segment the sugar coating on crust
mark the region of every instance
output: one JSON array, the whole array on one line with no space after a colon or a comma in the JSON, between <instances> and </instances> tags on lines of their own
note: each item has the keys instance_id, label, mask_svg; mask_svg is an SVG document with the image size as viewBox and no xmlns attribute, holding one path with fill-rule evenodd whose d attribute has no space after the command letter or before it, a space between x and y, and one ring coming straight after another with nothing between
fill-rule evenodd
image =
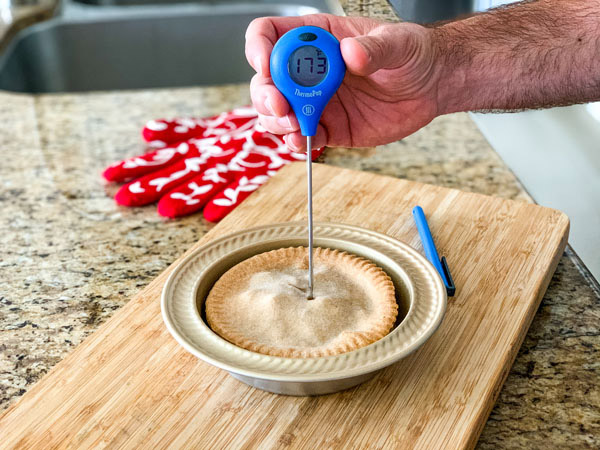
<instances>
[{"instance_id":1,"label":"sugar coating on crust","mask_svg":"<svg viewBox=\"0 0 600 450\"><path fill-rule=\"evenodd\" d=\"M306 300L308 251L304 246L274 250L254 256L229 269L214 285L206 299L206 315L209 326L223 338L242 348L268 355L286 357L310 357L331 356L354 350L379 340L390 332L395 322L398 310L395 298L393 282L384 271L369 261L342 251L320 248L314 248L314 300Z\"/></svg>"}]
</instances>

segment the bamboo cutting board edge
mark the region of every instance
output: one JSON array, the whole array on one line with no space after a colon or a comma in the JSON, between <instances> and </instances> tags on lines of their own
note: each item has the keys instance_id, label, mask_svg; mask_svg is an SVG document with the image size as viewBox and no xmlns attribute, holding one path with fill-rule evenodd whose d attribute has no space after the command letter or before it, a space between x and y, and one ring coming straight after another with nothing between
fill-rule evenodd
<instances>
[{"instance_id":1,"label":"bamboo cutting board edge","mask_svg":"<svg viewBox=\"0 0 600 450\"><path fill-rule=\"evenodd\" d=\"M227 230L236 229L238 217L243 215L245 211L256 207L260 200L262 188L258 193L251 196L232 214L195 244L171 266L168 268L94 333L90 336L34 386L21 400L13 405L0 416L0 424L17 410L26 406L29 400L47 387L44 383L56 374L68 371L71 363L77 361L80 356L87 358L92 356L95 345L112 335L108 333L121 323L129 321L129 317L138 309L157 299L146 299L145 297L161 287L175 265L191 251L214 237L226 234ZM556 247L549 266L537 284L535 297L522 321L525 326L523 332L517 335L504 359L506 363L499 367L500 377L491 392L491 398L495 400L506 377L527 329L533 317L565 246L568 228L568 220L562 212L555 216L555 222L562 227L562 238ZM509 200L493 199L482 195L435 187L413 182L389 178L390 182L411 187L416 191L425 187L435 193L450 192L463 197L470 196L476 204L479 200L487 202L493 201L499 204L514 203ZM473 447L494 402L486 402L487 407L482 409L480 414L484 418L475 421L476 428L470 439L463 444ZM303 163L298 163L283 169L281 174L268 183L283 184L287 182L288 171L295 175L303 170ZM345 169L317 168L337 173L333 176L343 178L356 172ZM548 212L547 208L529 204L522 204L534 210L539 207L542 212ZM296 205L293 214L299 215L304 209L304 205ZM388 177L369 175L380 180ZM320 185L321 178L317 183L316 194ZM275 190L277 186L272 186L271 190ZM295 205L287 205L293 209Z\"/></svg>"},{"instance_id":2,"label":"bamboo cutting board edge","mask_svg":"<svg viewBox=\"0 0 600 450\"><path fill-rule=\"evenodd\" d=\"M561 211L555 210L563 216L566 221L564 235L555 252L545 276L540 282L535 301L531 305L529 312L524 318L522 327L523 332L518 335L514 342L510 347L510 351L506 353L505 362L499 368L499 373L496 384L491 391L490 400L484 404L488 406L482 409L480 417L475 422L475 426L470 438L466 443L466 448L472 449L476 447L477 442L481 434L499 396L502 388L512 368L514 362L527 334L529 328L539 307L562 255L567 244L569 229L570 226L568 217Z\"/></svg>"}]
</instances>

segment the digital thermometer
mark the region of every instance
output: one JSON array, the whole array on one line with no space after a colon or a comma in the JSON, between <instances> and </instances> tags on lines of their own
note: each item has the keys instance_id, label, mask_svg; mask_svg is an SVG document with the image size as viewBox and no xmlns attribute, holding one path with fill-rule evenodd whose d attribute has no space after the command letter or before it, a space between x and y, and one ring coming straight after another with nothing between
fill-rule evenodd
<instances>
[{"instance_id":1,"label":"digital thermometer","mask_svg":"<svg viewBox=\"0 0 600 450\"><path fill-rule=\"evenodd\" d=\"M308 216L309 252L309 285L307 299L313 299L313 247L312 192L312 167L311 163L312 137L316 134L319 121L325 107L341 84L345 75L346 67L341 54L339 41L330 33L321 28L313 26L303 26L286 32L276 43L270 56L270 72L275 85L288 101L298 120L302 135L307 137Z\"/></svg>"}]
</instances>

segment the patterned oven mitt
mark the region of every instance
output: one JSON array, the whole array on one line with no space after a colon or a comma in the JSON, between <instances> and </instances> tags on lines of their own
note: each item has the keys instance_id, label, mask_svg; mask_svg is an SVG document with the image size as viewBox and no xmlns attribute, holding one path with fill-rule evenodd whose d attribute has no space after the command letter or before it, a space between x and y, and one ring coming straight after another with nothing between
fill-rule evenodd
<instances>
[{"instance_id":1,"label":"patterned oven mitt","mask_svg":"<svg viewBox=\"0 0 600 450\"><path fill-rule=\"evenodd\" d=\"M158 201L158 211L160 215L173 218L193 213L204 207L204 217L211 222L219 221L266 181L279 169L292 161L306 160L306 155L289 151L281 136L270 133L259 125L257 112L249 107L235 109L207 119L183 119L150 121L143 130L143 137L155 150L144 155L127 159L108 167L102 175L109 181L117 182L130 181L117 192L115 199L117 203L127 206L140 206ZM312 152L313 161L321 153L320 149Z\"/></svg>"}]
</instances>

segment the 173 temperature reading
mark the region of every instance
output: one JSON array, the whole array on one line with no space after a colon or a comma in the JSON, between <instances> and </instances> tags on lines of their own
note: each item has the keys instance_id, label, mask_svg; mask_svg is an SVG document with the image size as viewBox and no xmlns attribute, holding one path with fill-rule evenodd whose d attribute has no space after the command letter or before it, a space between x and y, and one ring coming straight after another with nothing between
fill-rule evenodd
<instances>
[{"instance_id":1,"label":"173 temperature reading","mask_svg":"<svg viewBox=\"0 0 600 450\"><path fill-rule=\"evenodd\" d=\"M317 74L324 74L326 71L326 64L327 60L323 57L318 57L319 64L317 64ZM302 59L310 64L309 69L310 73L313 73L314 69L314 59L311 57L306 57ZM298 57L297 64L297 71L296 69L297 74L301 74L301 62L302 60Z\"/></svg>"},{"instance_id":2,"label":"173 temperature reading","mask_svg":"<svg viewBox=\"0 0 600 450\"><path fill-rule=\"evenodd\" d=\"M319 49L313 46L306 45L298 48L291 54L288 63L288 72L293 81L302 86L308 87L317 85L324 79L328 71L328 60L324 53Z\"/></svg>"}]
</instances>

